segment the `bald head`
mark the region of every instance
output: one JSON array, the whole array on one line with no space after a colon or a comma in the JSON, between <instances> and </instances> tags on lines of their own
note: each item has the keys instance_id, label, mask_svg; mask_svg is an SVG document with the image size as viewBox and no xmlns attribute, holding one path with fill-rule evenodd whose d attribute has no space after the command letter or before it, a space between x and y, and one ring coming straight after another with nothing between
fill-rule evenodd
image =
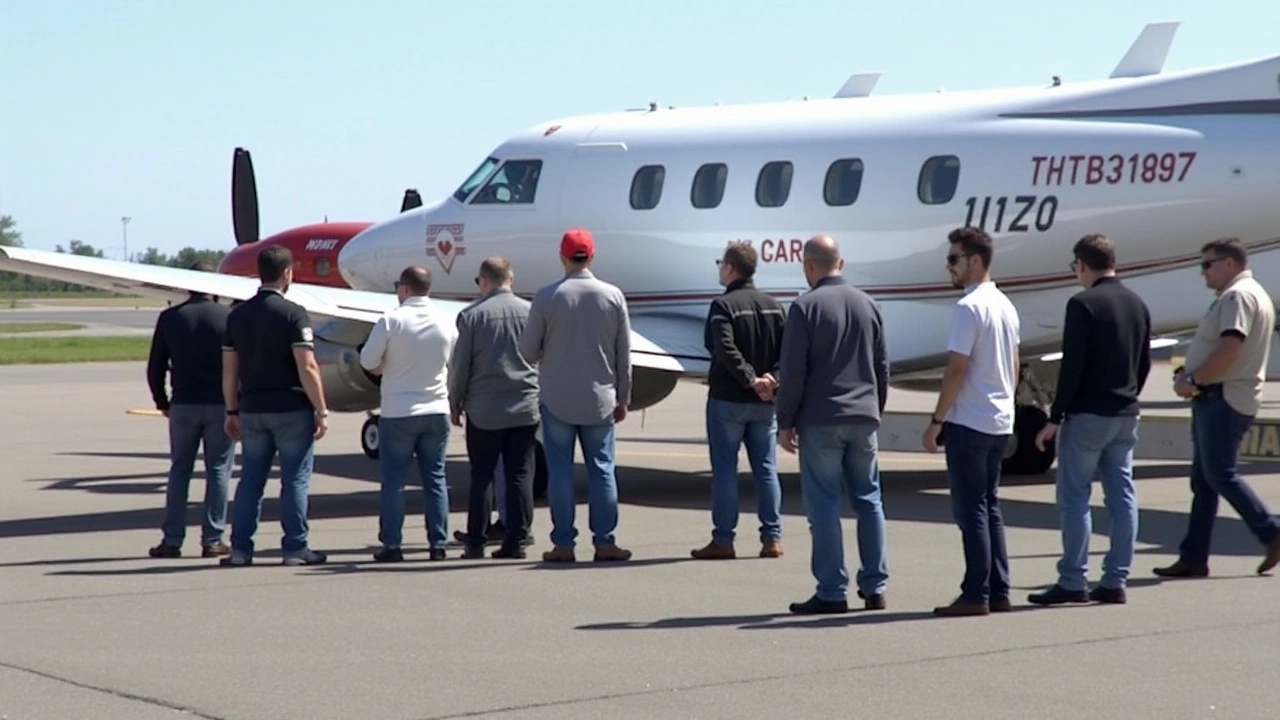
<instances>
[{"instance_id":1,"label":"bald head","mask_svg":"<svg viewBox=\"0 0 1280 720\"><path fill-rule=\"evenodd\" d=\"M816 235L807 241L803 248L803 260L812 263L820 270L827 271L835 269L840 260L839 245L832 237L825 235Z\"/></svg>"},{"instance_id":2,"label":"bald head","mask_svg":"<svg viewBox=\"0 0 1280 720\"><path fill-rule=\"evenodd\" d=\"M428 294L431 286L431 273L427 268L420 266L409 266L402 271L397 286L405 288L410 295L424 296Z\"/></svg>"}]
</instances>

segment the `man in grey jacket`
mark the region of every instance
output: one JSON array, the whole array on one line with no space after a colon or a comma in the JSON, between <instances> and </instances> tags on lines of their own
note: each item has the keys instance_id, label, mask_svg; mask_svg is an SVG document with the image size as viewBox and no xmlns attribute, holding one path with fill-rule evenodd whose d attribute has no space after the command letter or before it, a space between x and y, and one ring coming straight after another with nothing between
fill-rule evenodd
<instances>
[{"instance_id":1,"label":"man in grey jacket","mask_svg":"<svg viewBox=\"0 0 1280 720\"><path fill-rule=\"evenodd\" d=\"M575 441L581 440L587 473L590 520L596 561L627 561L632 553L616 546L614 534L617 523L617 486L615 472L615 424L625 418L631 390L630 327L625 297L619 288L596 278L589 269L595 252L591 232L576 227L563 234L559 256L566 273L563 279L537 291L520 345L525 359L539 364L540 386L540 412L548 474L548 503L551 511L553 548L542 555L545 562L574 562L577 530L574 524L576 502L573 467Z\"/></svg>"},{"instance_id":2,"label":"man in grey jacket","mask_svg":"<svg viewBox=\"0 0 1280 720\"><path fill-rule=\"evenodd\" d=\"M849 579L844 560L840 511L841 488L847 488L857 519L857 537L861 563L856 580L867 609L884 609L887 577L885 525L878 468L877 433L888 391L888 361L882 317L878 305L865 293L846 282L841 274L843 265L836 240L820 234L805 243L802 256L805 278L812 289L791 304L783 333L776 404L781 446L789 453L799 451L803 500L812 535L812 571L818 583L815 595L807 601L790 605L791 612L799 614L846 613Z\"/></svg>"},{"instance_id":3,"label":"man in grey jacket","mask_svg":"<svg viewBox=\"0 0 1280 720\"><path fill-rule=\"evenodd\" d=\"M514 279L510 262L497 256L483 260L477 280L483 296L459 313L457 319L458 337L449 366L449 393L452 423L460 428L466 415L466 446L471 470L467 530L463 558L483 558L489 515L486 493L491 480L505 484L505 492L494 492L505 504L505 534L501 547L493 552L493 558L525 558L524 546L532 520L532 489L538 421L538 375L534 367L522 356L518 343L528 321L530 303L511 292ZM495 479L495 469L501 457L504 478Z\"/></svg>"}]
</instances>

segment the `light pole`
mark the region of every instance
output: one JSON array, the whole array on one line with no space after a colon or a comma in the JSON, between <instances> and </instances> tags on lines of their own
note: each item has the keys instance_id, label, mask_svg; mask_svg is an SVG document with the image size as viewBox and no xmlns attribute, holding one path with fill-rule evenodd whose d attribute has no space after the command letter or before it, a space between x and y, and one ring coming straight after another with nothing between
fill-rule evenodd
<instances>
[{"instance_id":1,"label":"light pole","mask_svg":"<svg viewBox=\"0 0 1280 720\"><path fill-rule=\"evenodd\" d=\"M127 226L131 219L130 217L126 216L121 218L124 256L124 261L129 262L129 256L127 246Z\"/></svg>"}]
</instances>

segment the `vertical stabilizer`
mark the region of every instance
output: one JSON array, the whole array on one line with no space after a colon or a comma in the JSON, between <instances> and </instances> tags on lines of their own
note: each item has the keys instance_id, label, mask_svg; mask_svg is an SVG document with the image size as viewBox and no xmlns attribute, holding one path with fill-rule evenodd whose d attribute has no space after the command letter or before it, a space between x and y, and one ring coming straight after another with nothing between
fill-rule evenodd
<instances>
[{"instance_id":1,"label":"vertical stabilizer","mask_svg":"<svg viewBox=\"0 0 1280 720\"><path fill-rule=\"evenodd\" d=\"M1177 29L1181 23L1180 20L1148 24L1143 30L1111 74L1111 78L1139 77L1161 73Z\"/></svg>"}]
</instances>

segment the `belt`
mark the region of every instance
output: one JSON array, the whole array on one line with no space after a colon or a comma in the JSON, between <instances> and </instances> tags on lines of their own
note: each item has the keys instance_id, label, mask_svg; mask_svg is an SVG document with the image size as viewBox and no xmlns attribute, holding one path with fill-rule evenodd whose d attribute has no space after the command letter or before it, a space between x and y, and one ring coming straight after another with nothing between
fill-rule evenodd
<instances>
[{"instance_id":1,"label":"belt","mask_svg":"<svg viewBox=\"0 0 1280 720\"><path fill-rule=\"evenodd\" d=\"M1224 387L1222 383L1216 383L1207 385L1197 386L1196 398L1220 398L1224 396L1223 389Z\"/></svg>"}]
</instances>

